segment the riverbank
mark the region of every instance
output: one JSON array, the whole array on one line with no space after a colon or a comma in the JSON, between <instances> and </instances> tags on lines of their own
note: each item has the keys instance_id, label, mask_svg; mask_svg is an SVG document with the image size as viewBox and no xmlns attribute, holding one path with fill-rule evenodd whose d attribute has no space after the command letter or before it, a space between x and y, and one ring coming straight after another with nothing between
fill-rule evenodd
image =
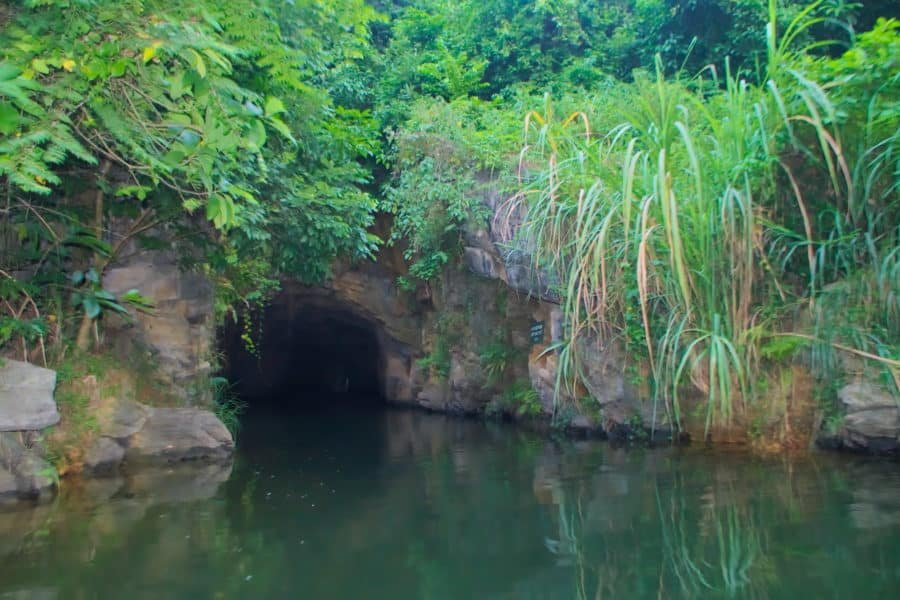
<instances>
[{"instance_id":1,"label":"riverbank","mask_svg":"<svg viewBox=\"0 0 900 600\"><path fill-rule=\"evenodd\" d=\"M234 448L234 436L223 424L216 400L205 406L189 406L145 365L100 355L66 360L60 373L9 359L0 368L0 429L0 497L13 502L16 498L48 501L62 481L81 476L107 477L147 466L169 465L194 461L213 464L229 462ZM530 406L495 384L491 395L482 393L467 405L387 400L396 406L459 417L501 423L549 438L561 436L577 439L608 439L612 444L637 447L708 446L728 452L739 447L753 454L803 456L825 449L896 458L900 425L897 407L889 395L862 383L846 385L838 392L844 413L825 416L809 397L809 386L799 388L782 376L780 392L789 421L776 421L781 437L763 429L763 416L741 419L732 430L714 429L712 438L691 437L688 428L654 427L651 420L614 418L599 411L563 413L553 404L545 408L536 392L532 392ZM264 400L287 392L277 387L260 395ZM653 405L646 401L635 414L652 414ZM239 424L240 414L229 414L229 425ZM231 398L232 407L244 405L242 400ZM694 415L696 428L702 427L702 419Z\"/></svg>"}]
</instances>

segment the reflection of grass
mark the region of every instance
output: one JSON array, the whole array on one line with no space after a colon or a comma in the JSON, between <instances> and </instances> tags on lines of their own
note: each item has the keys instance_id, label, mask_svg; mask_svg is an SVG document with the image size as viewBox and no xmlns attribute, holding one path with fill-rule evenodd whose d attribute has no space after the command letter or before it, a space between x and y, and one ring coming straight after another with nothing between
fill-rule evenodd
<instances>
[{"instance_id":1,"label":"reflection of grass","mask_svg":"<svg viewBox=\"0 0 900 600\"><path fill-rule=\"evenodd\" d=\"M667 514L664 510L658 487L656 497L662 535L664 555L679 583L683 592L688 595L694 595L703 589L712 589L697 561L692 558L692 553L688 545L688 537L685 531L685 502L683 497L677 499L673 493Z\"/></svg>"},{"instance_id":2,"label":"reflection of grass","mask_svg":"<svg viewBox=\"0 0 900 600\"><path fill-rule=\"evenodd\" d=\"M722 592L728 596L754 591L754 584L761 584L765 581L762 571L767 563L759 527L750 512L749 506L728 505L723 508L711 507L708 516L713 526L715 544L707 544L702 534L692 539L687 500L679 490L673 491L667 510L657 487L656 496L665 559L685 596L694 596L715 591ZM707 559L710 554L714 554L716 558L712 560Z\"/></svg>"},{"instance_id":3,"label":"reflection of grass","mask_svg":"<svg viewBox=\"0 0 900 600\"><path fill-rule=\"evenodd\" d=\"M587 563L583 546L581 533L584 528L584 520L579 499L574 507L568 508L566 500L566 490L560 487L555 490L559 500L557 504L558 514L558 539L545 538L545 545L550 552L557 557L557 564L571 565L575 567L577 575L576 586L576 597L580 600L588 598L586 583Z\"/></svg>"},{"instance_id":4,"label":"reflection of grass","mask_svg":"<svg viewBox=\"0 0 900 600\"><path fill-rule=\"evenodd\" d=\"M716 517L716 532L719 549L720 569L725 590L729 595L733 595L741 588L752 583L751 571L762 553L759 534L752 519L742 520L736 507L730 506L725 509L724 514Z\"/></svg>"}]
</instances>

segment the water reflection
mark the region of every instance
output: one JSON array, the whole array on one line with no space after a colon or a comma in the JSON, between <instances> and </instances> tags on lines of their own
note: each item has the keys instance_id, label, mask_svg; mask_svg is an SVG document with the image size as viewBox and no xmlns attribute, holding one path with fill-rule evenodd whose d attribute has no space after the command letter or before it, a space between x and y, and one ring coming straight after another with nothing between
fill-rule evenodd
<instances>
[{"instance_id":1,"label":"water reflection","mask_svg":"<svg viewBox=\"0 0 900 600\"><path fill-rule=\"evenodd\" d=\"M473 598L738 597L896 597L900 591L900 472L894 464L825 455L791 462L693 450L624 450L593 442L542 438L502 426L405 411L308 415L249 423L232 474L228 467L198 466L192 471L142 472L126 480L97 480L67 487L54 505L0 513L0 597L147 597Z\"/></svg>"}]
</instances>

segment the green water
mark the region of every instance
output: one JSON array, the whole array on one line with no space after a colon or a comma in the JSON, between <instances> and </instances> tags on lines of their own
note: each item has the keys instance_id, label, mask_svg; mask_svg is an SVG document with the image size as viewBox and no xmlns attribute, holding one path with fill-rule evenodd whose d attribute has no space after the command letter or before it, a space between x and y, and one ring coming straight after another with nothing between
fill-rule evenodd
<instances>
[{"instance_id":1,"label":"green water","mask_svg":"<svg viewBox=\"0 0 900 600\"><path fill-rule=\"evenodd\" d=\"M546 438L503 425L459 420L414 411L356 411L254 417L248 422L234 464L139 472L128 478L64 483L62 496L51 505L0 509L0 598L331 598L348 599L519 598L900 598L900 464L821 454L800 460L763 460L742 454L698 449L615 449L602 442Z\"/></svg>"}]
</instances>

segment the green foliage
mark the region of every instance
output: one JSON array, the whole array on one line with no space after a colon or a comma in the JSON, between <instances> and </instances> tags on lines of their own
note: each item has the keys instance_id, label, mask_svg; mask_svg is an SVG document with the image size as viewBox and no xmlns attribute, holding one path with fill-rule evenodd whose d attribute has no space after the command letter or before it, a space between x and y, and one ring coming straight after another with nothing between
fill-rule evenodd
<instances>
[{"instance_id":1,"label":"green foliage","mask_svg":"<svg viewBox=\"0 0 900 600\"><path fill-rule=\"evenodd\" d=\"M481 366L486 375L488 384L502 383L510 366L522 353L508 342L504 330L498 330L490 340L480 348L479 355Z\"/></svg>"},{"instance_id":2,"label":"green foliage","mask_svg":"<svg viewBox=\"0 0 900 600\"><path fill-rule=\"evenodd\" d=\"M395 138L396 154L394 162L396 177L387 187L381 209L394 215L393 241L404 240L404 257L410 262L409 273L414 280L428 281L437 277L445 266L461 252L462 227L476 227L486 221L487 211L478 193L482 185L478 180L479 161L474 153L479 123L464 123L460 110L465 110L466 104L423 103L416 104L413 118Z\"/></svg>"},{"instance_id":3,"label":"green foliage","mask_svg":"<svg viewBox=\"0 0 900 600\"><path fill-rule=\"evenodd\" d=\"M720 64L729 56L736 71L755 75L759 64L765 63L767 7L766 0L618 0L614 2L525 2L510 0L443 2L439 0L419 0L412 2L388 2L394 17L382 42L385 48L377 78L376 103L385 123L393 126L405 118L405 107L421 95L451 100L468 94L487 98L506 94L519 85L557 91L574 87L592 89L609 77L628 80L636 68L652 69L658 54L667 73L683 69L693 73L710 64ZM828 20L819 27L826 35L840 29L830 21L853 19L858 13L866 20L878 8L862 10L854 3L829 2ZM788 25L807 3L791 0L783 2L777 16L780 29Z\"/></svg>"},{"instance_id":4,"label":"green foliage","mask_svg":"<svg viewBox=\"0 0 900 600\"><path fill-rule=\"evenodd\" d=\"M461 343L461 332L464 325L461 321L462 315L451 313L441 313L435 321L430 353L416 361L418 365L432 376L440 380L446 380L449 376L452 365L452 357L453 349Z\"/></svg>"},{"instance_id":5,"label":"green foliage","mask_svg":"<svg viewBox=\"0 0 900 600\"><path fill-rule=\"evenodd\" d=\"M438 337L430 353L423 357L417 360L417 365L428 373L439 380L446 380L449 376L451 365L451 350L449 346L443 338Z\"/></svg>"},{"instance_id":6,"label":"green foliage","mask_svg":"<svg viewBox=\"0 0 900 600\"><path fill-rule=\"evenodd\" d=\"M540 415L543 410L538 392L534 389L530 382L526 380L521 380L513 383L503 394L500 399L500 405L522 417L535 417Z\"/></svg>"},{"instance_id":7,"label":"green foliage","mask_svg":"<svg viewBox=\"0 0 900 600\"><path fill-rule=\"evenodd\" d=\"M232 383L223 377L217 376L210 379L210 384L213 394L213 411L219 419L229 430L236 441L241 425L240 417L245 412L247 405L237 394Z\"/></svg>"},{"instance_id":8,"label":"green foliage","mask_svg":"<svg viewBox=\"0 0 900 600\"><path fill-rule=\"evenodd\" d=\"M75 287L71 307L95 321L106 311L125 314L126 304L147 308L138 292L115 298L100 286L104 270L131 240L163 246L176 239L185 265L207 271L224 291L218 305L247 306L267 297L283 273L307 283L322 280L335 256L369 257L379 241L367 232L376 203L366 190L371 176L364 163L377 154L377 126L365 110L334 103L333 94L358 105L344 75L368 50L368 24L380 17L362 0L218 3L201 0L173 5L155 0L97 1L87 2L15 2L0 22L0 172L6 195L0 221L0 245L19 274L0 274L40 289L39 293L22 291L15 303L28 302L27 314L9 308L5 320L37 319L42 313L68 310L56 291ZM115 216L132 225L125 233L106 228ZM28 327L15 327L17 337Z\"/></svg>"},{"instance_id":9,"label":"green foliage","mask_svg":"<svg viewBox=\"0 0 900 600\"><path fill-rule=\"evenodd\" d=\"M98 429L98 424L96 418L90 410L90 398L78 390L68 387L57 390L55 397L64 427L60 425L45 432L46 454L48 461L59 471L64 471L74 455L80 455L84 450L85 440L90 438Z\"/></svg>"}]
</instances>

